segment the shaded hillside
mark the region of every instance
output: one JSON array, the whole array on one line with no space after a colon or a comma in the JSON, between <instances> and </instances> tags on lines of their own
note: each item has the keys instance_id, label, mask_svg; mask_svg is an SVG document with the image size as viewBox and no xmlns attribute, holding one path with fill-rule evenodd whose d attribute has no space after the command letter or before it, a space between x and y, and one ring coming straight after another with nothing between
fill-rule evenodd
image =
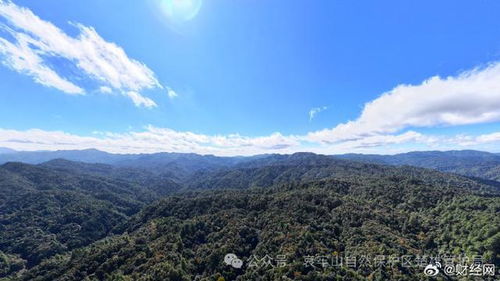
<instances>
[{"instance_id":1,"label":"shaded hillside","mask_svg":"<svg viewBox=\"0 0 500 281\"><path fill-rule=\"evenodd\" d=\"M166 175L179 181L184 181L189 179L195 172L211 171L228 168L238 163L248 161L252 159L252 157L219 157L211 155L201 155L189 153L156 153L152 154L142 154L131 160L127 159L115 162L114 165L125 167L130 167L149 170L152 173Z\"/></svg>"},{"instance_id":2,"label":"shaded hillside","mask_svg":"<svg viewBox=\"0 0 500 281\"><path fill-rule=\"evenodd\" d=\"M163 174L162 173L149 171L152 169L147 169L124 167L107 164L77 162L60 159L56 159L40 164L41 167L49 168L53 170L72 173L73 174L109 178L138 185L156 193L155 197L160 197L181 190L182 185L172 179L171 173Z\"/></svg>"},{"instance_id":3,"label":"shaded hillside","mask_svg":"<svg viewBox=\"0 0 500 281\"><path fill-rule=\"evenodd\" d=\"M335 158L347 159L371 163L375 163L393 165L408 165L433 169L445 172L455 173L463 175L498 181L500 180L500 155L492 153L468 150L460 151L432 151L414 152L392 155L377 155L355 154L334 155Z\"/></svg>"},{"instance_id":4,"label":"shaded hillside","mask_svg":"<svg viewBox=\"0 0 500 281\"><path fill-rule=\"evenodd\" d=\"M340 178L356 180L360 178L369 178L376 179L382 176L398 176L402 173L420 183L446 186L453 185L470 189L481 190L500 190L498 185L466 178L433 170L407 166L398 168L388 165L383 165L358 161L352 161L328 156L309 153L297 153L290 155L272 155L238 164L229 168L206 172L200 172L194 175L186 185L188 190L199 189L215 189L228 188L243 189L253 187L267 187L277 184L284 183L305 182L325 179Z\"/></svg>"}]
</instances>

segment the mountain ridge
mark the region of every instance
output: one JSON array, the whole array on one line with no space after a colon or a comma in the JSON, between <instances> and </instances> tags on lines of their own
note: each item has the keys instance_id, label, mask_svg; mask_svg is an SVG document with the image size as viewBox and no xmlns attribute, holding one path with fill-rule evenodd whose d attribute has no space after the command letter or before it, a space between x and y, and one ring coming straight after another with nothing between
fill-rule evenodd
<instances>
[{"instance_id":1,"label":"mountain ridge","mask_svg":"<svg viewBox=\"0 0 500 281\"><path fill-rule=\"evenodd\" d=\"M249 163L255 160L264 159L288 158L293 159L313 154L308 152L300 152L292 154L267 154L251 156L225 156L203 155L192 153L171 153L167 152L146 154L114 154L92 149L85 150L72 150L29 152L20 151L0 155L0 164L13 161L35 164L39 164L60 158L78 162L106 164L124 168L132 168L148 170L152 173L166 175L177 182L183 182L196 173L210 172ZM449 151L416 151L391 155L367 154L358 154L352 153L348 154L328 155L322 156L340 159L345 159L369 163L400 166L405 165L434 169L444 172L456 173L465 176L479 178L486 180L500 181L500 154L473 150L451 150Z\"/></svg>"}]
</instances>

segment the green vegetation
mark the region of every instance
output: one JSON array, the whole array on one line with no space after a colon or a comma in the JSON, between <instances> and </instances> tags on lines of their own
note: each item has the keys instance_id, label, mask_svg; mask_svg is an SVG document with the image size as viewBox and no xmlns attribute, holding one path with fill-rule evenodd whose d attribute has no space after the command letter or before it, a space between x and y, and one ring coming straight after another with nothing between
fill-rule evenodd
<instances>
[{"instance_id":1,"label":"green vegetation","mask_svg":"<svg viewBox=\"0 0 500 281\"><path fill-rule=\"evenodd\" d=\"M183 193L177 187L157 192L162 173L149 174L142 170L116 170L109 167L83 166L69 162L63 165L47 164L40 166L10 163L0 167L1 206L0 217L0 272L5 280L138 280L421 280L425 279L422 268L383 265L366 268L332 267L314 269L303 264L305 256L377 256L429 255L450 254L481 255L498 265L500 261L500 193L496 187L468 178L419 168L386 166L342 160L305 153L288 156L272 155L238 163L230 167L193 170L190 178L174 182L183 188ZM287 267L249 268L248 261L254 255L259 257L287 255ZM222 263L226 253L234 253L246 263L241 270ZM154 201L166 194L171 194L158 201Z\"/></svg>"},{"instance_id":2,"label":"green vegetation","mask_svg":"<svg viewBox=\"0 0 500 281\"><path fill-rule=\"evenodd\" d=\"M136 213L147 203L159 197L157 190L158 186L154 185L150 188L144 188L129 182L121 181L107 177L73 174L37 166L18 163L9 163L0 167L0 249L3 253L3 264L10 264L4 261L13 261L17 266L19 260L28 267L35 265L44 259L91 243L106 236L112 228L125 221L131 215ZM0 276L5 275L8 270L1 269Z\"/></svg>"}]
</instances>

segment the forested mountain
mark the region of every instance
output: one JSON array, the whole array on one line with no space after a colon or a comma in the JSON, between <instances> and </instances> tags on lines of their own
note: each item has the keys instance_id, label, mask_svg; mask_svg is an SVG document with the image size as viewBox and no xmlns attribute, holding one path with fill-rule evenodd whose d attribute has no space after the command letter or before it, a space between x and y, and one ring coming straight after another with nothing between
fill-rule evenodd
<instances>
[{"instance_id":1,"label":"forested mountain","mask_svg":"<svg viewBox=\"0 0 500 281\"><path fill-rule=\"evenodd\" d=\"M133 159L125 159L114 162L115 165L123 167L130 167L142 169L147 169L152 172L158 174L170 175L171 177L176 178L180 181L188 180L195 172L212 171L220 169L228 168L238 163L249 161L255 157L219 157L211 155L201 155L190 153L155 153L153 154L138 155ZM258 156L254 158L260 158Z\"/></svg>"},{"instance_id":2,"label":"forested mountain","mask_svg":"<svg viewBox=\"0 0 500 281\"><path fill-rule=\"evenodd\" d=\"M403 173L422 182L437 181L444 186L454 183L460 186L466 184L468 188L491 188L481 185L477 185L478 181L470 180L450 174L445 174L432 170L413 167L401 167L396 169L389 165L383 165L358 161L348 161L328 156L309 153L296 153L291 155L272 155L240 163L230 168L206 172L198 172L188 181L187 189L191 190L196 189L242 188L257 187L266 187L281 183L302 182L333 178L377 178L381 176L396 175ZM498 184L492 185L498 188Z\"/></svg>"},{"instance_id":3,"label":"forested mountain","mask_svg":"<svg viewBox=\"0 0 500 281\"><path fill-rule=\"evenodd\" d=\"M211 155L201 155L189 153L165 153L143 154L114 154L92 149L86 150L73 150L45 151L0 153L0 164L8 162L20 162L34 164L39 164L53 160L61 159L92 164L98 163L112 165L116 167L129 168L147 170L152 174L167 176L180 181L185 180L195 172L202 171L226 168L238 163L248 161L254 158L258 158L263 156L249 157L218 157Z\"/></svg>"},{"instance_id":4,"label":"forested mountain","mask_svg":"<svg viewBox=\"0 0 500 281\"><path fill-rule=\"evenodd\" d=\"M88 149L84 150L70 150L48 151L16 151L8 153L0 153L0 164L8 162L20 162L32 164L38 164L59 158L68 160L92 163L112 163L123 157L133 157L129 155L112 154L94 149Z\"/></svg>"},{"instance_id":5,"label":"forested mountain","mask_svg":"<svg viewBox=\"0 0 500 281\"><path fill-rule=\"evenodd\" d=\"M93 149L81 150L74 150L21 152L0 148L0 163L13 162L20 162L38 164L57 159L64 159L78 162L107 164L116 166L147 170L151 173L164 175L175 181L189 180L194 173L211 172L224 169L255 160L272 161L277 157L287 157L283 155L260 155L252 157L219 157L211 155L201 155L186 153L124 154L113 154ZM469 150L459 151L432 151L412 152L393 155L353 154L334 155L333 158L352 160L376 164L397 165L406 165L434 169L445 172L455 173L471 177L475 177L490 180L500 181L500 154Z\"/></svg>"},{"instance_id":6,"label":"forested mountain","mask_svg":"<svg viewBox=\"0 0 500 281\"><path fill-rule=\"evenodd\" d=\"M445 172L455 173L467 176L475 177L492 180L500 181L500 154L469 150L463 150L461 151L432 151L414 152L392 155L379 155L353 154L335 155L334 157L339 158L374 163L393 165L408 165L434 169Z\"/></svg>"},{"instance_id":7,"label":"forested mountain","mask_svg":"<svg viewBox=\"0 0 500 281\"><path fill-rule=\"evenodd\" d=\"M4 264L0 266L0 276L17 269L39 263L42 259L86 245L106 236L113 227L123 222L131 215L136 213L146 204L180 188L175 182L153 178L136 171L125 177L119 168L112 169L116 174L103 172L107 167L60 160L38 166L20 163L8 163L0 166L0 254L4 259ZM55 169L56 164L63 164L64 169ZM95 171L87 174L86 170Z\"/></svg>"},{"instance_id":8,"label":"forested mountain","mask_svg":"<svg viewBox=\"0 0 500 281\"><path fill-rule=\"evenodd\" d=\"M348 253L352 255L429 255L444 252L452 254L482 254L489 259L498 259L500 242L498 214L500 203L496 193L478 193L469 187L474 183L465 179L461 186L456 183L444 187L439 178L432 178L433 173L425 174L425 182L407 174L408 170L394 168L391 175L372 173L378 177L348 177L340 176L329 179L292 183L279 183L269 187L240 190L215 190L168 197L147 207L127 222L119 234L68 254L45 261L21 276L18 280L338 280L419 280L425 278L421 268L411 268L386 266L370 268L333 267L314 269L304 265L303 257L318 255L332 256L332 253ZM287 255L288 266L281 268L263 268L253 269L245 266L241 269L230 268L222 262L226 253L234 253L248 263L250 256Z\"/></svg>"},{"instance_id":9,"label":"forested mountain","mask_svg":"<svg viewBox=\"0 0 500 281\"><path fill-rule=\"evenodd\" d=\"M41 164L38 166L49 168L53 170L65 172L73 174L91 176L104 177L127 182L136 185L147 188L155 193L155 198L169 194L178 191L183 187L180 183L176 182L177 177L170 172L163 174L157 171L151 171L151 169L146 169L127 167L118 166L106 164L77 162L60 159L56 159Z\"/></svg>"},{"instance_id":10,"label":"forested mountain","mask_svg":"<svg viewBox=\"0 0 500 281\"><path fill-rule=\"evenodd\" d=\"M313 268L304 265L304 256L326 256L330 258L349 255L385 255L389 256L450 254L483 255L489 262L500 262L500 193L497 186L460 176L422 168L389 166L341 159L308 153L298 153L291 155L268 155L220 165L218 160L198 166L193 162L192 174L180 181L158 171L119 165L79 163L59 159L36 166L10 162L0 167L0 273L8 280L279 280L424 280L423 268L387 265L352 268L345 265L341 267ZM286 255L287 267L253 268L248 265L253 255L260 257ZM226 253L234 253L244 261L243 269L236 269L223 263ZM162 182L172 183L174 187L158 190ZM169 194L158 202L154 200Z\"/></svg>"}]
</instances>

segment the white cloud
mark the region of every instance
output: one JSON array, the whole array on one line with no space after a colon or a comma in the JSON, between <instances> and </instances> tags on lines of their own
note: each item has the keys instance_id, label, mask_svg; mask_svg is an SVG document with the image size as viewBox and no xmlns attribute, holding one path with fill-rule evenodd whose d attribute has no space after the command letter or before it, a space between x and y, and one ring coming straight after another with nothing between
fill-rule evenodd
<instances>
[{"instance_id":1,"label":"white cloud","mask_svg":"<svg viewBox=\"0 0 500 281\"><path fill-rule=\"evenodd\" d=\"M224 135L207 135L176 131L171 129L148 126L143 130L124 133L97 132L90 136L83 136L57 131L47 131L35 129L25 131L0 129L0 147L6 147L18 150L48 150L96 148L105 151L116 153L137 153L176 152L210 154L225 156L236 155L251 155L269 153L292 153L302 151L307 151L324 154L355 153L380 153L387 154L403 152L414 150L442 150L471 148L478 149L478 145L485 143L492 144L488 148L498 151L500 147L500 132L492 134L475 136L431 136L412 131L399 134L369 136L365 138L340 142L332 144L321 144L304 141L304 136L285 136L279 133L258 137L249 137L236 134Z\"/></svg>"},{"instance_id":2,"label":"white cloud","mask_svg":"<svg viewBox=\"0 0 500 281\"><path fill-rule=\"evenodd\" d=\"M325 110L329 107L323 106L321 107L312 108L309 112L309 121L313 121L311 120L319 113Z\"/></svg>"},{"instance_id":3,"label":"white cloud","mask_svg":"<svg viewBox=\"0 0 500 281\"><path fill-rule=\"evenodd\" d=\"M103 93L109 94L112 93L112 89L109 87L105 86L101 86L100 88L99 86L99 90L102 94Z\"/></svg>"},{"instance_id":4,"label":"white cloud","mask_svg":"<svg viewBox=\"0 0 500 281\"><path fill-rule=\"evenodd\" d=\"M93 28L79 24L73 24L80 33L75 37L70 36L56 26L49 22L41 19L30 10L26 8L20 7L9 1L0 0L0 17L4 23L0 23L1 30L10 35L9 39L0 37L0 57L3 63L16 71L31 76L36 82L46 86L53 87L69 94L84 94L84 89L58 74L48 62L49 58L65 59L75 66L80 72L79 74L100 84L101 92L105 93L112 89L132 99L136 105L151 106L151 100L142 96L139 92L146 89L163 88L152 71L144 64L128 57L124 50L116 44L105 41ZM140 99L144 102L136 102ZM136 93L131 96L130 92Z\"/></svg>"},{"instance_id":5,"label":"white cloud","mask_svg":"<svg viewBox=\"0 0 500 281\"><path fill-rule=\"evenodd\" d=\"M82 94L84 93L83 89L61 77L54 71L45 65L44 65L40 56L33 52L29 44L30 39L22 34L16 34L18 44L16 45L0 37L0 52L4 57L3 64L14 70L31 76L36 82L46 86L53 87L69 94Z\"/></svg>"},{"instance_id":6,"label":"white cloud","mask_svg":"<svg viewBox=\"0 0 500 281\"><path fill-rule=\"evenodd\" d=\"M285 153L293 152L291 148L299 146L299 142L292 137L285 137L278 133L263 137L246 137L235 134L224 136L213 136L184 132L175 131L170 129L149 126L142 131L117 134L106 132L101 132L92 136L81 136L60 131L48 131L33 129L24 131L0 129L0 147L15 147L20 150L44 150L96 148L105 151L119 153L182 152L194 152L204 154L229 155L247 155L277 151Z\"/></svg>"},{"instance_id":7,"label":"white cloud","mask_svg":"<svg viewBox=\"0 0 500 281\"><path fill-rule=\"evenodd\" d=\"M500 62L495 62L483 68L478 68L464 72L457 76L444 78L436 76L429 79L418 85L400 85L376 99L366 104L361 114L356 120L338 125L332 129L327 129L309 134L309 140L328 143L352 139L356 139L379 134L389 134L413 127L431 127L445 125L450 126L500 121Z\"/></svg>"},{"instance_id":8,"label":"white cloud","mask_svg":"<svg viewBox=\"0 0 500 281\"><path fill-rule=\"evenodd\" d=\"M500 143L500 132L494 132L496 133L482 134L477 136L461 135L456 136L452 138L453 142L454 142L461 146L475 146L493 143Z\"/></svg>"},{"instance_id":9,"label":"white cloud","mask_svg":"<svg viewBox=\"0 0 500 281\"><path fill-rule=\"evenodd\" d=\"M497 133L486 134L480 135L477 137L476 138L476 142L480 144L483 143L489 143L496 142L500 142L500 132L495 132Z\"/></svg>"},{"instance_id":10,"label":"white cloud","mask_svg":"<svg viewBox=\"0 0 500 281\"><path fill-rule=\"evenodd\" d=\"M169 87L167 87L167 94L170 99L172 99L178 97L178 95L174 90Z\"/></svg>"},{"instance_id":11,"label":"white cloud","mask_svg":"<svg viewBox=\"0 0 500 281\"><path fill-rule=\"evenodd\" d=\"M127 96L131 98L133 102L136 106L143 106L149 108L156 107L157 105L154 101L148 98L143 96L138 93L133 91L129 91L128 93L127 91Z\"/></svg>"}]
</instances>

